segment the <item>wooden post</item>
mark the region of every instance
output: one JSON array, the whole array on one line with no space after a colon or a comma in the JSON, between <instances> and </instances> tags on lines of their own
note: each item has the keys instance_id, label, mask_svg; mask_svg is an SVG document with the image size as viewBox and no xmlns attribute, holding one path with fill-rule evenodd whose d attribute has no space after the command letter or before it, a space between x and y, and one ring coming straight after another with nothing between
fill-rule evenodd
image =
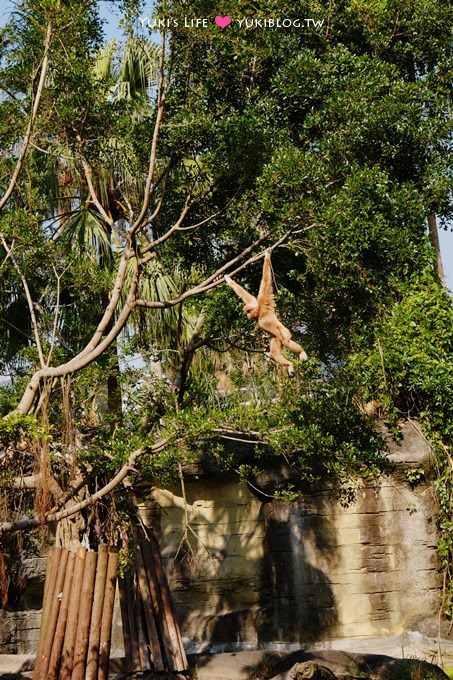
<instances>
[{"instance_id":1,"label":"wooden post","mask_svg":"<svg viewBox=\"0 0 453 680\"><path fill-rule=\"evenodd\" d=\"M86 680L97 680L98 672L99 652L99 648L103 606L107 573L108 557L108 546L104 544L99 546L95 586L93 598L93 607L91 619L88 649Z\"/></svg>"},{"instance_id":2,"label":"wooden post","mask_svg":"<svg viewBox=\"0 0 453 680\"><path fill-rule=\"evenodd\" d=\"M62 549L54 546L49 549L47 564L41 617L40 632L38 646L34 669L33 680L40 680L41 658L49 613L49 607L52 599L52 595L54 591L60 557Z\"/></svg>"},{"instance_id":3,"label":"wooden post","mask_svg":"<svg viewBox=\"0 0 453 680\"><path fill-rule=\"evenodd\" d=\"M97 556L96 552L91 551L86 554L82 587L80 596L79 611L73 662L73 666L71 680L84 680L85 676L85 666L87 655L91 616L93 605L93 596L95 583Z\"/></svg>"},{"instance_id":4,"label":"wooden post","mask_svg":"<svg viewBox=\"0 0 453 680\"><path fill-rule=\"evenodd\" d=\"M161 652L158 632L154 616L154 609L143 559L140 547L137 550L137 574L141 598L143 605L144 614L150 645L154 669L160 671L164 670L164 664Z\"/></svg>"},{"instance_id":5,"label":"wooden post","mask_svg":"<svg viewBox=\"0 0 453 680\"><path fill-rule=\"evenodd\" d=\"M109 553L106 582L102 616L100 642L100 652L99 663L98 680L108 680L108 674L110 650L111 638L111 632L115 594L118 563L118 555L115 553Z\"/></svg>"},{"instance_id":6,"label":"wooden post","mask_svg":"<svg viewBox=\"0 0 453 680\"><path fill-rule=\"evenodd\" d=\"M40 661L39 677L43 679L47 679L47 674L59 613L61 599L61 594L63 590L66 570L66 566L69 554L67 550L61 550L55 584L48 608L48 619L44 622L45 628L45 633Z\"/></svg>"},{"instance_id":7,"label":"wooden post","mask_svg":"<svg viewBox=\"0 0 453 680\"><path fill-rule=\"evenodd\" d=\"M74 553L70 551L68 558L62 598L59 613L47 674L47 680L57 680L66 627L71 590L75 557Z\"/></svg>"},{"instance_id":8,"label":"wooden post","mask_svg":"<svg viewBox=\"0 0 453 680\"><path fill-rule=\"evenodd\" d=\"M72 673L74 651L78 620L81 590L84 570L85 558L87 551L85 548L81 548L76 552L73 578L72 591L70 597L68 612L66 629L63 647L63 652L59 676L59 680L70 680Z\"/></svg>"}]
</instances>

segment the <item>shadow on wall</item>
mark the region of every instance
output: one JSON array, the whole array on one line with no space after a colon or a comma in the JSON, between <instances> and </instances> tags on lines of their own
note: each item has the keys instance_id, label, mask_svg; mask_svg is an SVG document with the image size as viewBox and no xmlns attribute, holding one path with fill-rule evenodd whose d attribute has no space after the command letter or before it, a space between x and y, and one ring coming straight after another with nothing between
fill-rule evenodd
<instances>
[{"instance_id":1,"label":"shadow on wall","mask_svg":"<svg viewBox=\"0 0 453 680\"><path fill-rule=\"evenodd\" d=\"M313 516L305 515L303 508L296 512L282 501L274 501L263 506L266 527L263 554L261 580L261 619L258 630L258 641L263 644L277 641L298 642L311 642L326 638L337 622L337 612L331 583L322 569L313 564L321 561L330 562L334 560L332 547L335 543L329 524L321 513L313 523Z\"/></svg>"},{"instance_id":2,"label":"shadow on wall","mask_svg":"<svg viewBox=\"0 0 453 680\"><path fill-rule=\"evenodd\" d=\"M327 637L337 622L337 610L330 581L326 575L335 559L333 546L336 542L327 518L322 511L315 518L302 506L275 501L264 505L236 481L223 478L221 483L186 482L191 528L200 540L191 542L195 553L189 558L180 548L178 559L174 559L179 546L183 516L176 488L175 493L161 512L161 544L183 637L192 642L187 651L218 651L277 642L292 643L309 642ZM326 498L320 496L319 503L321 509Z\"/></svg>"}]
</instances>

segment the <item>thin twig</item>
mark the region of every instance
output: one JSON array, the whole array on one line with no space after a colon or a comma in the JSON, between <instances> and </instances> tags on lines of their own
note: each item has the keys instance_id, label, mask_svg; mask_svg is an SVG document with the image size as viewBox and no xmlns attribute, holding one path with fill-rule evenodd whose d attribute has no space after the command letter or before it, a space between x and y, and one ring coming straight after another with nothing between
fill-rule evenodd
<instances>
[{"instance_id":1,"label":"thin twig","mask_svg":"<svg viewBox=\"0 0 453 680\"><path fill-rule=\"evenodd\" d=\"M0 239L5 250L9 256L21 280L29 309L33 330L35 342L41 367L42 368L46 366L39 333L38 325L33 302L27 280L22 272L18 263L13 254L12 250L8 245L3 235L0 235Z\"/></svg>"},{"instance_id":2,"label":"thin twig","mask_svg":"<svg viewBox=\"0 0 453 680\"><path fill-rule=\"evenodd\" d=\"M59 312L60 304L60 296L61 288L60 283L61 279L61 275L58 274L54 266L53 265L53 269L57 280L57 289L56 306L54 314L54 320L50 347L47 359L46 365L49 366L55 344L57 328Z\"/></svg>"}]
</instances>

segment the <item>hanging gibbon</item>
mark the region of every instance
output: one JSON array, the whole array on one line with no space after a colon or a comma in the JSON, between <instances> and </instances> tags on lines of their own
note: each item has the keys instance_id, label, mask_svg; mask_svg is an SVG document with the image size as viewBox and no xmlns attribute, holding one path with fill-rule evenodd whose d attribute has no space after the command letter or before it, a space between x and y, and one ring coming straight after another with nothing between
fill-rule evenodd
<instances>
[{"instance_id":1,"label":"hanging gibbon","mask_svg":"<svg viewBox=\"0 0 453 680\"><path fill-rule=\"evenodd\" d=\"M303 347L291 339L291 333L278 319L275 312L275 303L272 282L271 259L269 249L265 254L261 284L257 298L239 285L228 276L223 277L226 282L245 303L243 310L249 320L256 320L260 328L271 336L269 356L277 363L287 367L288 375L293 377L294 373L293 364L284 357L281 350L283 346L298 355L301 362L307 360L307 355Z\"/></svg>"}]
</instances>

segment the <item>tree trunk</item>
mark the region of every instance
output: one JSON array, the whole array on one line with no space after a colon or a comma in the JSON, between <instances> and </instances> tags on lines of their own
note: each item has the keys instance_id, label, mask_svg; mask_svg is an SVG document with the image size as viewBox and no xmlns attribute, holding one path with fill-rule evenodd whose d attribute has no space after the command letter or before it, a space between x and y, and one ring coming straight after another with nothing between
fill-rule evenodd
<instances>
[{"instance_id":1,"label":"tree trunk","mask_svg":"<svg viewBox=\"0 0 453 680\"><path fill-rule=\"evenodd\" d=\"M436 273L439 281L441 285L445 287L445 277L442 260L437 224L436 218L435 214L431 212L428 216L428 223L429 235L432 246L435 252L436 259L435 263L436 269Z\"/></svg>"}]
</instances>

